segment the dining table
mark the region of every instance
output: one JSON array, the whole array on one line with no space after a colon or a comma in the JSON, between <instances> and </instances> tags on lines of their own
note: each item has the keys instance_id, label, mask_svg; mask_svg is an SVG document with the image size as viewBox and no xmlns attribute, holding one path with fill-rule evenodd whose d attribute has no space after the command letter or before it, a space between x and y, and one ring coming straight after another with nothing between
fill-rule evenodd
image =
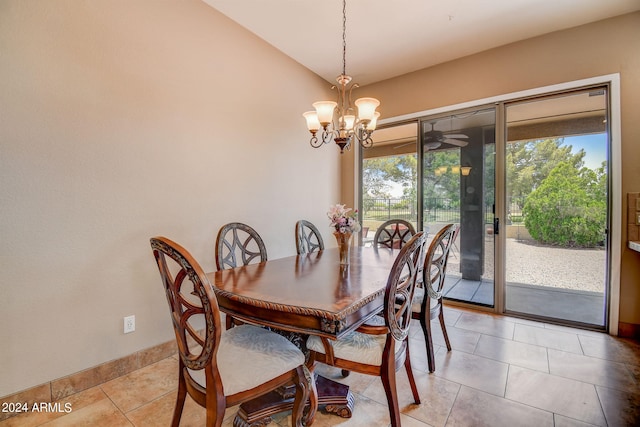
<instances>
[{"instance_id":1,"label":"dining table","mask_svg":"<svg viewBox=\"0 0 640 427\"><path fill-rule=\"evenodd\" d=\"M349 264L340 264L339 248L327 248L321 251L270 260L206 274L212 285L221 311L237 320L270 328L286 336L306 354L306 336L315 335L337 340L353 331L382 310L385 289L389 273L399 250L355 246L350 249ZM265 425L273 414L291 409L293 400L291 393L271 392L261 398L242 404L236 416L239 425ZM314 375L319 407L343 417L352 417L354 398L347 386L318 375Z\"/></svg>"}]
</instances>

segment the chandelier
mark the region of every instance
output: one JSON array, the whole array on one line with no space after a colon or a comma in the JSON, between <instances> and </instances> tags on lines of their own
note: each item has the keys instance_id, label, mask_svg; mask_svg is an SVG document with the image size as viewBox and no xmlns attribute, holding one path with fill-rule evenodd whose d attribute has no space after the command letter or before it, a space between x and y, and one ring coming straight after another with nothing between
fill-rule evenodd
<instances>
[{"instance_id":1,"label":"chandelier","mask_svg":"<svg viewBox=\"0 0 640 427\"><path fill-rule=\"evenodd\" d=\"M357 117L351 103L351 92L360 85L354 83L349 87L352 77L346 74L346 0L343 0L343 29L342 33L343 45L343 63L342 74L337 77L338 86L332 86L331 90L336 89L338 93L337 101L319 101L312 104L315 110L302 113L306 120L308 129L312 135L310 142L312 147L317 148L334 140L343 154L345 149L349 150L353 141L357 140L363 148L367 148L373 146L372 134L376 127L377 120L380 114L376 109L381 103L375 98L359 98L354 103L358 111ZM321 133L317 135L321 128Z\"/></svg>"}]
</instances>

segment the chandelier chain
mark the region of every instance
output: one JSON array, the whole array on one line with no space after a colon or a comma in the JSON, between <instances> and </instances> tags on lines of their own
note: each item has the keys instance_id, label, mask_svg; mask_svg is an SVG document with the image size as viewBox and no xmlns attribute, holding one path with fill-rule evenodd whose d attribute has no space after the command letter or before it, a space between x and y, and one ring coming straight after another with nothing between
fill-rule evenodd
<instances>
[{"instance_id":1,"label":"chandelier chain","mask_svg":"<svg viewBox=\"0 0 640 427\"><path fill-rule=\"evenodd\" d=\"M342 37L343 39L343 66L342 75L346 75L346 0L343 0L343 23L342 21L343 27Z\"/></svg>"}]
</instances>

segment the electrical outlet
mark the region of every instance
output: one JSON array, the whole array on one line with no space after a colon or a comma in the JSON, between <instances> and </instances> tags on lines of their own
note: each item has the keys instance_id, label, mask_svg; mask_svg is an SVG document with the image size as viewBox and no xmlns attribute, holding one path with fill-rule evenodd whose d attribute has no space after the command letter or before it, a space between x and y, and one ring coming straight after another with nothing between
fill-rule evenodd
<instances>
[{"instance_id":1,"label":"electrical outlet","mask_svg":"<svg viewBox=\"0 0 640 427\"><path fill-rule=\"evenodd\" d=\"M124 317L124 333L130 333L135 331L135 315L130 315L132 316L128 316Z\"/></svg>"}]
</instances>

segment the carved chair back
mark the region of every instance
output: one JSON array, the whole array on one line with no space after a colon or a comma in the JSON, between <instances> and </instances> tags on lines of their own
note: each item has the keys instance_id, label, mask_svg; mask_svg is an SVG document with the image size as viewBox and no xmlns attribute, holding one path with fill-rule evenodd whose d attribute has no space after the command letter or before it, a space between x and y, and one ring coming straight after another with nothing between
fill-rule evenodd
<instances>
[{"instance_id":1,"label":"carved chair back","mask_svg":"<svg viewBox=\"0 0 640 427\"><path fill-rule=\"evenodd\" d=\"M297 254L301 254L310 253L324 250L324 243L320 232L314 224L306 220L299 220L296 224L295 230Z\"/></svg>"},{"instance_id":2,"label":"carved chair back","mask_svg":"<svg viewBox=\"0 0 640 427\"><path fill-rule=\"evenodd\" d=\"M388 340L392 338L399 342L405 341L408 335L412 314L411 308L418 276L421 270L425 243L423 232L419 232L412 237L402 248L395 260L387 281L385 292L383 315L385 319L385 323L389 329L389 335Z\"/></svg>"},{"instance_id":3,"label":"carved chair back","mask_svg":"<svg viewBox=\"0 0 640 427\"><path fill-rule=\"evenodd\" d=\"M267 253L265 244L259 234L251 227L245 224L237 222L225 224L219 231L216 240L215 253L216 265L218 270L222 270L250 264L253 261L257 259L261 262L267 261Z\"/></svg>"},{"instance_id":4,"label":"carved chair back","mask_svg":"<svg viewBox=\"0 0 640 427\"><path fill-rule=\"evenodd\" d=\"M447 350L451 352L451 347L444 318L442 300L446 274L447 260L461 227L456 224L446 224L434 237L427 250L418 284L421 288L416 294L412 310L412 317L420 321L425 339L428 367L429 372L435 372L435 350L431 330L431 320L438 317L440 323Z\"/></svg>"},{"instance_id":5,"label":"carved chair back","mask_svg":"<svg viewBox=\"0 0 640 427\"><path fill-rule=\"evenodd\" d=\"M418 282L424 284L430 298L442 299L442 291L445 283L447 263L451 249L460 229L459 225L455 224L446 224L434 237L426 253L422 278L423 279Z\"/></svg>"},{"instance_id":6,"label":"carved chair back","mask_svg":"<svg viewBox=\"0 0 640 427\"><path fill-rule=\"evenodd\" d=\"M407 221L400 219L392 219L385 222L379 226L374 236L373 242L375 247L382 246L391 249L399 249L415 235L416 233L414 226Z\"/></svg>"},{"instance_id":7,"label":"carved chair back","mask_svg":"<svg viewBox=\"0 0 640 427\"><path fill-rule=\"evenodd\" d=\"M195 371L204 369L209 370L211 375L217 379L211 387L221 392L222 387L216 365L211 363L217 351L222 332L219 307L212 287L201 267L182 246L164 237L157 237L149 239L158 266L169 306L182 366ZM204 317L204 327L200 324Z\"/></svg>"}]
</instances>

